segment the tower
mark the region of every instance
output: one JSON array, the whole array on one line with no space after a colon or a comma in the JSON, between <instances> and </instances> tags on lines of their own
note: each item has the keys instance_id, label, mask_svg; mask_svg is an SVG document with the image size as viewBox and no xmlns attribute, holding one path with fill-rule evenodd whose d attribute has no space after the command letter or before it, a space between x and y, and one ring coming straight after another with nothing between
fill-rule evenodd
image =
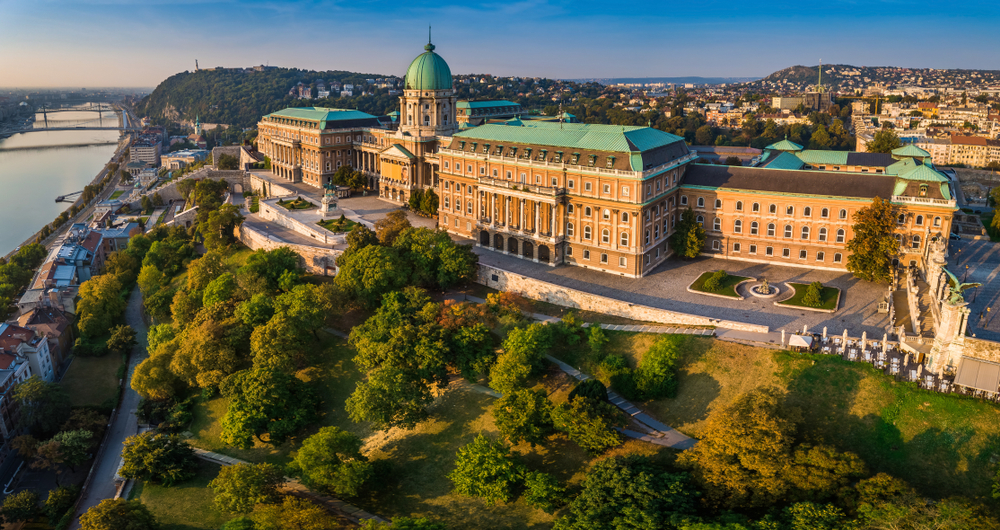
<instances>
[{"instance_id":1,"label":"tower","mask_svg":"<svg viewBox=\"0 0 1000 530\"><path fill-rule=\"evenodd\" d=\"M196 115L195 131L195 135L197 136L201 136L202 134L202 130L200 124L200 117Z\"/></svg>"},{"instance_id":2,"label":"tower","mask_svg":"<svg viewBox=\"0 0 1000 530\"><path fill-rule=\"evenodd\" d=\"M429 32L429 40L424 52L412 61L405 75L403 95L400 99L400 129L403 133L418 137L441 136L450 136L456 131L455 108L457 100L453 86L450 68L443 58L434 52L435 47L431 42Z\"/></svg>"}]
</instances>

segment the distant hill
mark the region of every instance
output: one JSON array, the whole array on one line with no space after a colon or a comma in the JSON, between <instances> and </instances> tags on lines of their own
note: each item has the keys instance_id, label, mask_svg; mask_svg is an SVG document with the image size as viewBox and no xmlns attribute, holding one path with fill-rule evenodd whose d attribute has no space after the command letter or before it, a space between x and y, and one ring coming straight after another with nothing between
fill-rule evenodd
<instances>
[{"instance_id":1,"label":"distant hill","mask_svg":"<svg viewBox=\"0 0 1000 530\"><path fill-rule=\"evenodd\" d=\"M939 87L966 86L973 88L989 86L1000 82L1000 71L992 70L939 69L898 67L890 66L859 66L839 64L823 64L822 84L829 89L837 91L851 91L866 88L875 83L879 83L889 86L917 86L930 88ZM796 65L773 73L765 77L748 83L750 87L769 89L802 90L819 83L819 67Z\"/></svg>"},{"instance_id":2,"label":"distant hill","mask_svg":"<svg viewBox=\"0 0 1000 530\"><path fill-rule=\"evenodd\" d=\"M649 84L653 83L676 84L715 85L737 83L742 83L759 79L758 77L704 77L690 76L688 77L658 77L636 78L599 78L569 79L566 81L583 82L596 82L604 85L623 84Z\"/></svg>"},{"instance_id":3,"label":"distant hill","mask_svg":"<svg viewBox=\"0 0 1000 530\"><path fill-rule=\"evenodd\" d=\"M275 68L262 71L235 69L218 69L179 73L164 80L138 106L137 111L142 115L151 117L155 123L193 121L197 117L204 123L220 123L243 128L253 127L263 115L288 107L315 106L354 108L376 115L384 115L398 107L398 96L388 96L388 89L378 89L366 84L367 79L392 77L379 74L366 74L342 71L316 71L282 68ZM318 79L328 82L350 83L356 86L355 95L363 89L374 94L364 96L338 97L304 100L288 95L289 90L300 82L308 86Z\"/></svg>"}]
</instances>

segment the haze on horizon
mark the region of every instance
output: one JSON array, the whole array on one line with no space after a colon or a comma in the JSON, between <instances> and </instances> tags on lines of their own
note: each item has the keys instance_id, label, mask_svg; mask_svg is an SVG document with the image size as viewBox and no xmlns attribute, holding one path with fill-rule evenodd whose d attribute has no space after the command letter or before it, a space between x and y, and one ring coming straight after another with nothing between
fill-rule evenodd
<instances>
[{"instance_id":1,"label":"haze on horizon","mask_svg":"<svg viewBox=\"0 0 1000 530\"><path fill-rule=\"evenodd\" d=\"M818 5L788 1L687 3L674 5L646 1L611 4L589 0L521 0L473 5L451 0L409 3L265 0L200 2L196 0L0 0L0 87L151 87L175 73L193 69L196 58L202 67L269 65L317 70L341 70L399 76L427 42L427 24L434 25L433 41L454 72L562 78L658 77L761 77L791 65L840 64L941 68L1000 69L1000 38L992 27L1000 18L1000 4L974 1L963 6L939 2L886 0L874 2L836 0Z\"/></svg>"}]
</instances>

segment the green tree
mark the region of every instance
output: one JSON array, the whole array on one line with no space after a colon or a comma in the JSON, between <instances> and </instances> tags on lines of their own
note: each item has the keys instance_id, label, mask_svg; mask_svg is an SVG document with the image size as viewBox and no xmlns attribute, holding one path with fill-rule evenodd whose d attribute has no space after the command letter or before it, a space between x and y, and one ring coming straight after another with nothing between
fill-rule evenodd
<instances>
[{"instance_id":1,"label":"green tree","mask_svg":"<svg viewBox=\"0 0 1000 530\"><path fill-rule=\"evenodd\" d=\"M426 407L434 400L427 383L412 373L393 366L385 366L369 372L365 380L358 382L355 390L345 403L345 409L354 422L370 422L375 429L384 430L394 427L411 429L428 417Z\"/></svg>"},{"instance_id":2,"label":"green tree","mask_svg":"<svg viewBox=\"0 0 1000 530\"><path fill-rule=\"evenodd\" d=\"M39 498L37 493L32 490L23 490L8 496L4 499L1 512L4 520L8 522L18 522L27 521L33 518L39 513L38 502Z\"/></svg>"},{"instance_id":3,"label":"green tree","mask_svg":"<svg viewBox=\"0 0 1000 530\"><path fill-rule=\"evenodd\" d=\"M643 355L635 372L635 380L637 389L641 394L643 399L660 399L676 396L676 366L679 361L681 353L681 346L685 338L677 336L665 335L658 338Z\"/></svg>"},{"instance_id":4,"label":"green tree","mask_svg":"<svg viewBox=\"0 0 1000 530\"><path fill-rule=\"evenodd\" d=\"M69 397L62 386L56 383L50 383L43 381L39 376L34 375L16 386L13 395L20 408L20 426L33 435L40 439L45 439L57 432L62 424L69 418L71 411L71 405Z\"/></svg>"},{"instance_id":5,"label":"green tree","mask_svg":"<svg viewBox=\"0 0 1000 530\"><path fill-rule=\"evenodd\" d=\"M456 461L456 468L447 476L453 483L458 494L482 498L487 504L507 503L512 497L514 488L521 480L523 473L523 467L516 462L508 447L503 443L479 434L473 441L459 449Z\"/></svg>"},{"instance_id":6,"label":"green tree","mask_svg":"<svg viewBox=\"0 0 1000 530\"><path fill-rule=\"evenodd\" d=\"M202 304L205 307L210 307L218 303L228 302L232 299L237 287L235 276L227 272L212 280L205 288L203 293Z\"/></svg>"},{"instance_id":7,"label":"green tree","mask_svg":"<svg viewBox=\"0 0 1000 530\"><path fill-rule=\"evenodd\" d=\"M120 476L127 478L150 480L171 486L194 477L198 468L198 463L193 448L177 435L158 434L152 431L128 437L123 444L122 455L123 463L119 471Z\"/></svg>"},{"instance_id":8,"label":"green tree","mask_svg":"<svg viewBox=\"0 0 1000 530\"><path fill-rule=\"evenodd\" d=\"M648 457L636 455L624 456L617 456L597 461L588 471L583 483L583 490L570 504L568 513L555 524L555 530L580 530L600 528L623 530L673 527L674 517L694 514L698 494L684 473L667 473L653 465Z\"/></svg>"},{"instance_id":9,"label":"green tree","mask_svg":"<svg viewBox=\"0 0 1000 530\"><path fill-rule=\"evenodd\" d=\"M239 303L234 313L247 327L254 328L266 324L274 315L274 302L272 297L262 293L259 293L254 295L249 299Z\"/></svg>"},{"instance_id":10,"label":"green tree","mask_svg":"<svg viewBox=\"0 0 1000 530\"><path fill-rule=\"evenodd\" d=\"M224 153L220 155L218 160L216 162L217 168L221 170L235 170L239 169L239 159L235 156Z\"/></svg>"},{"instance_id":11,"label":"green tree","mask_svg":"<svg viewBox=\"0 0 1000 530\"><path fill-rule=\"evenodd\" d=\"M831 504L820 505L809 502L800 502L786 508L785 512L791 530L839 530L844 529L847 518L841 509Z\"/></svg>"},{"instance_id":12,"label":"green tree","mask_svg":"<svg viewBox=\"0 0 1000 530\"><path fill-rule=\"evenodd\" d=\"M167 279L163 273L153 264L142 266L142 268L137 278L138 285L144 296L149 297L156 293L163 285L167 283Z\"/></svg>"},{"instance_id":13,"label":"green tree","mask_svg":"<svg viewBox=\"0 0 1000 530\"><path fill-rule=\"evenodd\" d=\"M448 530L446 526L442 523L433 522L425 518L416 519L408 517L396 517L391 520L391 523L386 523L378 522L372 519L362 521L360 528L363 530Z\"/></svg>"},{"instance_id":14,"label":"green tree","mask_svg":"<svg viewBox=\"0 0 1000 530\"><path fill-rule=\"evenodd\" d=\"M65 463L70 467L71 471L75 471L75 466L82 464L89 459L91 451L95 445L94 433L90 431L81 429L79 430L64 431L57 434L51 439L59 444L59 449Z\"/></svg>"},{"instance_id":15,"label":"green tree","mask_svg":"<svg viewBox=\"0 0 1000 530\"><path fill-rule=\"evenodd\" d=\"M352 433L331 426L321 428L317 433L305 439L302 446L296 454L290 467L302 477L305 484L314 489L338 496L355 496L372 474L372 466L361 452L362 440Z\"/></svg>"},{"instance_id":16,"label":"green tree","mask_svg":"<svg viewBox=\"0 0 1000 530\"><path fill-rule=\"evenodd\" d=\"M240 463L230 466L223 466L216 478L207 484L215 493L214 504L220 510L235 513L250 513L257 504L277 502L280 498L278 490L285 481L282 471L279 467L266 463L257 464Z\"/></svg>"},{"instance_id":17,"label":"green tree","mask_svg":"<svg viewBox=\"0 0 1000 530\"><path fill-rule=\"evenodd\" d=\"M292 496L285 496L280 504L258 504L251 516L255 524L255 530L334 530L342 527L337 520L322 507L307 500Z\"/></svg>"},{"instance_id":18,"label":"green tree","mask_svg":"<svg viewBox=\"0 0 1000 530\"><path fill-rule=\"evenodd\" d=\"M424 196L424 190L419 188L411 191L410 196L407 203L410 209L414 211L421 211L420 206Z\"/></svg>"},{"instance_id":19,"label":"green tree","mask_svg":"<svg viewBox=\"0 0 1000 530\"><path fill-rule=\"evenodd\" d=\"M713 145L715 139L715 135L710 125L704 125L695 130L695 143L699 145Z\"/></svg>"},{"instance_id":20,"label":"green tree","mask_svg":"<svg viewBox=\"0 0 1000 530\"><path fill-rule=\"evenodd\" d=\"M316 406L314 393L302 382L290 374L255 367L233 374L225 379L221 387L222 396L230 398L228 409L222 421L222 441L232 446L245 449L253 446L253 439L276 446L282 443L314 419Z\"/></svg>"},{"instance_id":21,"label":"green tree","mask_svg":"<svg viewBox=\"0 0 1000 530\"><path fill-rule=\"evenodd\" d=\"M376 233L381 244L387 246L392 245L398 235L404 230L411 227L405 212L401 210L394 210L388 214L385 218L378 220L375 224Z\"/></svg>"},{"instance_id":22,"label":"green tree","mask_svg":"<svg viewBox=\"0 0 1000 530\"><path fill-rule=\"evenodd\" d=\"M143 213L147 215L152 213L154 207L151 199L148 195L144 195L141 200L141 208Z\"/></svg>"},{"instance_id":23,"label":"green tree","mask_svg":"<svg viewBox=\"0 0 1000 530\"><path fill-rule=\"evenodd\" d=\"M538 471L534 471L526 474L524 479L525 485L524 499L530 505L551 514L566 503L567 492L557 479L550 474Z\"/></svg>"},{"instance_id":24,"label":"green tree","mask_svg":"<svg viewBox=\"0 0 1000 530\"><path fill-rule=\"evenodd\" d=\"M91 508L80 517L81 530L159 530L161 527L147 507L139 501L129 501L122 499L105 499L98 505Z\"/></svg>"},{"instance_id":25,"label":"green tree","mask_svg":"<svg viewBox=\"0 0 1000 530\"><path fill-rule=\"evenodd\" d=\"M605 402L599 402L583 397L576 397L572 402L558 405L554 408L551 415L556 429L567 434L570 440L593 455L620 444L622 439L620 433L613 428L625 427L627 423L623 413L615 406Z\"/></svg>"},{"instance_id":26,"label":"green tree","mask_svg":"<svg viewBox=\"0 0 1000 530\"><path fill-rule=\"evenodd\" d=\"M190 263L187 270L187 287L189 291L201 291L205 289L211 281L216 279L226 272L226 267L223 260L223 256L220 252L210 251Z\"/></svg>"},{"instance_id":27,"label":"green tree","mask_svg":"<svg viewBox=\"0 0 1000 530\"><path fill-rule=\"evenodd\" d=\"M846 248L850 253L847 262L847 268L855 277L869 282L886 283L891 280L892 263L899 251L899 244L895 238L896 222L900 211L888 201L876 196L870 206L859 209L854 215L853 236L847 243Z\"/></svg>"},{"instance_id":28,"label":"green tree","mask_svg":"<svg viewBox=\"0 0 1000 530\"><path fill-rule=\"evenodd\" d=\"M516 444L527 442L533 447L537 444L541 444L545 438L553 429L551 417L552 406L542 390L519 389L503 395L496 403L493 409L493 413L497 428L510 444Z\"/></svg>"},{"instance_id":29,"label":"green tree","mask_svg":"<svg viewBox=\"0 0 1000 530\"><path fill-rule=\"evenodd\" d=\"M232 204L224 204L216 209L209 212L205 221L199 224L198 231L204 238L204 246L209 250L223 249L235 243L236 239L234 231L237 226L241 225L244 219L237 206Z\"/></svg>"},{"instance_id":30,"label":"green tree","mask_svg":"<svg viewBox=\"0 0 1000 530\"><path fill-rule=\"evenodd\" d=\"M892 150L902 147L902 142L896 133L890 129L883 128L874 134L872 140L867 143L866 151L872 153L891 153Z\"/></svg>"},{"instance_id":31,"label":"green tree","mask_svg":"<svg viewBox=\"0 0 1000 530\"><path fill-rule=\"evenodd\" d=\"M860 457L853 453L838 451L830 446L802 444L795 448L791 456L791 462L783 474L790 486L789 495L793 500L818 501L832 497L858 478L867 475L867 469Z\"/></svg>"},{"instance_id":32,"label":"green tree","mask_svg":"<svg viewBox=\"0 0 1000 530\"><path fill-rule=\"evenodd\" d=\"M80 488L76 486L64 486L50 490L43 506L43 511L50 521L59 521L69 509L74 506L80 493Z\"/></svg>"},{"instance_id":33,"label":"green tree","mask_svg":"<svg viewBox=\"0 0 1000 530\"><path fill-rule=\"evenodd\" d=\"M399 259L396 249L375 245L371 245L350 254L344 254L336 280L337 285L369 308L376 307L385 293L399 288L408 283L410 273Z\"/></svg>"},{"instance_id":34,"label":"green tree","mask_svg":"<svg viewBox=\"0 0 1000 530\"><path fill-rule=\"evenodd\" d=\"M106 342L106 346L108 350L116 355L124 355L131 351L134 346L138 344L135 331L132 327L126 324L121 324L111 329L111 335Z\"/></svg>"},{"instance_id":35,"label":"green tree","mask_svg":"<svg viewBox=\"0 0 1000 530\"><path fill-rule=\"evenodd\" d=\"M363 224L357 223L352 229L345 238L349 246L344 252L344 254L352 253L368 246L380 244L376 233Z\"/></svg>"},{"instance_id":36,"label":"green tree","mask_svg":"<svg viewBox=\"0 0 1000 530\"><path fill-rule=\"evenodd\" d=\"M822 305L822 291L824 287L821 282L816 281L811 283L807 288L805 294L802 299L802 304L813 307L818 307Z\"/></svg>"},{"instance_id":37,"label":"green tree","mask_svg":"<svg viewBox=\"0 0 1000 530\"><path fill-rule=\"evenodd\" d=\"M681 256L687 258L693 258L699 256L704 246L707 238L705 230L701 224L697 222L696 215L690 207L681 214L681 218L677 225L675 232L671 237L670 243L675 252Z\"/></svg>"},{"instance_id":38,"label":"green tree","mask_svg":"<svg viewBox=\"0 0 1000 530\"><path fill-rule=\"evenodd\" d=\"M80 287L77 308L77 326L82 336L88 338L96 338L106 334L111 327L119 320L125 309L126 305L123 295L123 285L117 277L108 275L98 275L83 283Z\"/></svg>"},{"instance_id":39,"label":"green tree","mask_svg":"<svg viewBox=\"0 0 1000 530\"><path fill-rule=\"evenodd\" d=\"M711 503L729 508L770 506L783 497L789 489L784 476L795 435L795 423L785 418L786 412L781 405L781 395L777 389L763 386L741 396L725 408L709 417L703 436L696 446L680 454L677 462L691 468L695 481L701 485Z\"/></svg>"}]
</instances>

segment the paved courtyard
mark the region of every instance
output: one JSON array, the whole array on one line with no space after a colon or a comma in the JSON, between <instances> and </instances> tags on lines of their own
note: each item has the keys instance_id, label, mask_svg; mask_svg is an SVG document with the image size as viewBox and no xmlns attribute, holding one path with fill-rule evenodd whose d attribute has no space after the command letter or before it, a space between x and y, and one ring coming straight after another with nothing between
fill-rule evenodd
<instances>
[{"instance_id":1,"label":"paved courtyard","mask_svg":"<svg viewBox=\"0 0 1000 530\"><path fill-rule=\"evenodd\" d=\"M955 274L960 281L983 283L982 287L966 291L965 296L971 311L968 330L978 338L1000 341L1000 319L997 314L1000 310L1000 244L985 240L969 241L964 240L950 242L949 270ZM966 266L970 267L966 274Z\"/></svg>"},{"instance_id":2,"label":"paved courtyard","mask_svg":"<svg viewBox=\"0 0 1000 530\"><path fill-rule=\"evenodd\" d=\"M373 195L364 196L356 193L350 198L338 200L338 207L352 212L362 219L373 223L385 217L392 211L402 209L399 205L379 198ZM413 226L434 229L437 224L436 219L419 216L409 210L405 210L409 221ZM349 213L347 217L352 217Z\"/></svg>"},{"instance_id":3,"label":"paved courtyard","mask_svg":"<svg viewBox=\"0 0 1000 530\"><path fill-rule=\"evenodd\" d=\"M646 277L634 279L571 266L550 267L476 247L480 262L562 286L644 305L701 316L770 326L771 331L785 330L790 332L808 326L811 331L820 332L825 325L830 334L841 334L846 327L852 337L867 332L870 337L882 337L889 316L877 313L877 304L886 292L886 286L872 284L855 279L851 274L704 258L687 261L672 259L661 265ZM786 289L782 282L791 281L805 283L816 281L842 290L839 310L832 314L782 308L773 305L774 300L765 300L749 297L744 300L730 300L688 292L686 288L704 271L723 269L730 274L768 279L771 284ZM745 287L741 287L741 294L746 296ZM786 295L779 295L778 300L784 299Z\"/></svg>"}]
</instances>

